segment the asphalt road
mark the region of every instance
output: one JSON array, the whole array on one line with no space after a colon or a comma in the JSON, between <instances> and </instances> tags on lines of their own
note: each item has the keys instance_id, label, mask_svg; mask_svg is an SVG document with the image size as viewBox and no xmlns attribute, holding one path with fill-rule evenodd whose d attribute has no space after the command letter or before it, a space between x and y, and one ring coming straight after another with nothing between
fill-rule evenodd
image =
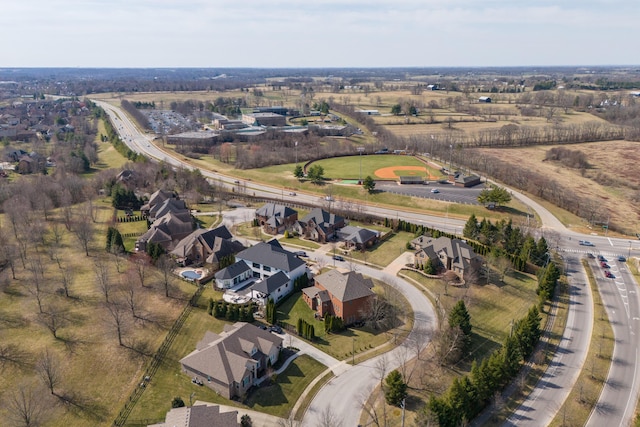
<instances>
[{"instance_id":1,"label":"asphalt road","mask_svg":"<svg viewBox=\"0 0 640 427\"><path fill-rule=\"evenodd\" d=\"M630 277L626 298L609 296L606 303L615 317L613 322L616 339L615 360L611 367L606 388L598 402L598 413L606 413L608 417L618 417L624 422L633 410L638 399L638 382L634 375L638 365L637 351L638 341L636 318L640 304L638 300L637 286ZM588 250L593 253L620 254L635 253L639 250L638 241L595 235L583 235L568 230L546 209L525 195L512 190L513 195L535 210L542 222L542 234L557 237L555 247L564 253L569 265L575 265L577 258ZM126 144L135 151L179 167L193 168L177 157L166 154L151 143L151 137L140 133L136 127L120 109L103 102L95 101L109 114ZM527 412L527 418L534 420L552 419L574 384L576 376L572 369L563 369L557 364L548 369L555 369L552 386L560 391L555 405L550 405L543 399L531 399ZM366 204L361 208L364 212L391 218L398 218L439 228L449 232L460 234L465 221L455 220ZM247 181L235 184L236 178L230 177L207 170L202 170L203 175L223 185L260 195L281 196L282 200L298 200L319 204L320 200L317 195L301 194L290 196L284 189ZM587 318L593 319L593 308L587 290L579 292L570 292L570 315L575 317L574 325L583 325ZM570 350L577 354L584 352L591 335L585 328L566 328L564 338L578 345ZM343 399L331 408L342 416L358 409L355 404L356 396L370 390L371 384L363 384L363 388L353 390L350 399ZM530 396L549 393L546 389L550 384L541 380ZM586 248L577 244L578 240L589 240L595 244L595 248ZM317 412L322 406L314 400L310 408ZM624 301L628 302L629 314L626 320L620 314L627 311ZM575 310L579 307L584 307L584 313ZM333 405L328 398L323 403ZM608 423L592 425L617 425ZM566 365L567 360L559 362ZM318 395L324 394L324 388ZM618 325L626 325L626 329Z\"/></svg>"},{"instance_id":2,"label":"asphalt road","mask_svg":"<svg viewBox=\"0 0 640 427\"><path fill-rule=\"evenodd\" d=\"M464 204L479 205L477 199L484 186L480 184L474 187L470 188L457 187L449 183L443 183L433 182L427 185L399 185L398 183L384 182L381 181L376 183L376 189L382 191L397 194L442 201ZM439 193L432 193L432 189L437 189Z\"/></svg>"}]
</instances>

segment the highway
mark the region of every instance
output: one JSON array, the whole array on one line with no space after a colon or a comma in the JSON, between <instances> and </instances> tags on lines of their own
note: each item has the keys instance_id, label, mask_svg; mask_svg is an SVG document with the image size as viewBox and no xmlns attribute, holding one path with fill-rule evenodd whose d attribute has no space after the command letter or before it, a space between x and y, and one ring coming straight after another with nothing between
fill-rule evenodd
<instances>
[{"instance_id":1,"label":"highway","mask_svg":"<svg viewBox=\"0 0 640 427\"><path fill-rule=\"evenodd\" d=\"M554 233L559 236L555 249L563 256L569 269L570 291L570 307L568 324L563 336L560 349L555 356L547 372L527 399L504 425L544 425L554 417L574 385L579 371L583 366L591 335L591 327L593 320L593 302L579 260L588 252L610 257L635 253L640 249L640 243L636 240L614 238L598 235L583 235L569 230L545 208L525 195L512 190L513 195L535 210L542 222L541 235ZM620 268L615 292L599 287L612 320L616 342L614 358L604 390L589 421L589 426L612 425L627 426L632 418L638 398L640 380L636 380L638 365L638 327L640 303L637 285L630 274ZM158 160L164 161L175 167L193 168L181 158L165 153L153 144L152 136L142 134L122 110L107 103L95 100L109 115L121 138L132 150ZM284 189L249 181L234 182L238 179L201 168L202 175L221 185L262 196L279 197L284 200L322 205L329 203L317 195L299 193L292 197ZM465 221L427 215L363 203L362 212L385 217L397 218L438 228L448 232L460 234ZM593 243L593 248L578 245L578 240L587 240ZM356 410L353 405L343 404L335 409ZM315 399L311 406L316 412L321 408ZM621 423L610 423L615 419ZM350 403L356 397L351 395Z\"/></svg>"}]
</instances>

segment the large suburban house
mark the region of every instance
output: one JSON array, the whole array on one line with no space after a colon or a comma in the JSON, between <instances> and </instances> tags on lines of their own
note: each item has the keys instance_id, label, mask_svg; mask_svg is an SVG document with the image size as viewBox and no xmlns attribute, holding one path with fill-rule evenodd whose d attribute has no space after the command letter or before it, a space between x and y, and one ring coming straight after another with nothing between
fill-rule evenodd
<instances>
[{"instance_id":1,"label":"large suburban house","mask_svg":"<svg viewBox=\"0 0 640 427\"><path fill-rule=\"evenodd\" d=\"M256 218L260 226L262 226L266 234L277 234L282 233L286 230L291 228L298 219L298 213L293 209L283 205L272 203L267 203L255 211Z\"/></svg>"},{"instance_id":2,"label":"large suburban house","mask_svg":"<svg viewBox=\"0 0 640 427\"><path fill-rule=\"evenodd\" d=\"M216 273L216 287L223 289L228 289L236 286L243 287L252 281L251 288L252 297L260 303L264 303L269 298L277 302L292 292L294 280L303 275L309 273L306 263L289 251L283 249L279 242L275 239L268 242L261 242L244 250L236 255L236 263Z\"/></svg>"},{"instance_id":3,"label":"large suburban house","mask_svg":"<svg viewBox=\"0 0 640 427\"><path fill-rule=\"evenodd\" d=\"M338 230L336 234L339 240L343 241L347 249L353 248L358 250L362 250L372 246L377 242L380 236L380 232L370 229L352 226L346 226Z\"/></svg>"},{"instance_id":4,"label":"large suburban house","mask_svg":"<svg viewBox=\"0 0 640 427\"><path fill-rule=\"evenodd\" d=\"M318 242L325 243L335 236L337 230L345 226L345 219L338 215L327 212L320 208L314 208L312 211L299 221L294 224L294 230L304 237Z\"/></svg>"},{"instance_id":5,"label":"large suburban house","mask_svg":"<svg viewBox=\"0 0 640 427\"><path fill-rule=\"evenodd\" d=\"M187 406L171 409L166 415L164 422L150 425L146 427L174 427L178 426L183 427L240 427L238 420L238 411L220 412L220 406L216 405L211 405L200 404L192 406Z\"/></svg>"},{"instance_id":6,"label":"large suburban house","mask_svg":"<svg viewBox=\"0 0 640 427\"><path fill-rule=\"evenodd\" d=\"M372 292L373 284L371 279L365 278L361 273L351 272L342 273L336 270L330 270L325 273L315 277L315 286L303 288L303 298L307 305L321 317L329 314L340 318L348 325L365 319L376 293Z\"/></svg>"},{"instance_id":7,"label":"large suburban house","mask_svg":"<svg viewBox=\"0 0 640 427\"><path fill-rule=\"evenodd\" d=\"M205 263L212 264L216 269L222 259L236 254L246 248L239 242L234 240L232 235L226 226L222 225L214 229L197 229L180 241L170 253L175 258L177 262L183 265L194 265L199 266Z\"/></svg>"},{"instance_id":8,"label":"large suburban house","mask_svg":"<svg viewBox=\"0 0 640 427\"><path fill-rule=\"evenodd\" d=\"M267 368L277 362L283 343L283 339L274 334L248 323L238 322L232 325L225 325L223 332L219 335L210 331L206 332L204 337L196 346L195 350L180 360L182 370L228 399L238 396L243 396L248 390L265 373Z\"/></svg>"},{"instance_id":9,"label":"large suburban house","mask_svg":"<svg viewBox=\"0 0 640 427\"><path fill-rule=\"evenodd\" d=\"M159 190L151 195L149 202L141 207L141 211L148 219L151 223L149 230L145 233L135 242L135 251L146 251L148 243L156 243L163 247L164 250L168 252L172 251L180 241L191 233L194 227L190 212L187 207L184 201L177 199L176 193Z\"/></svg>"},{"instance_id":10,"label":"large suburban house","mask_svg":"<svg viewBox=\"0 0 640 427\"><path fill-rule=\"evenodd\" d=\"M443 236L436 239L426 236L421 236L411 241L416 251L414 255L415 261L415 265L420 267L430 259L435 262L441 267L447 270L455 272L460 278L464 279L464 275L470 271L479 269L482 264L482 260L467 243L459 239L452 239Z\"/></svg>"}]
</instances>

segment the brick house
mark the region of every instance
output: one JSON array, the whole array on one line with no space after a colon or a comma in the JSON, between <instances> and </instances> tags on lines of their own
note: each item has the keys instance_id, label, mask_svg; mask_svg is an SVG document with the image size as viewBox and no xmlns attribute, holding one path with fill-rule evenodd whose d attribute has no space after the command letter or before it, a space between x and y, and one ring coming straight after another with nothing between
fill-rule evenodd
<instances>
[{"instance_id":1,"label":"brick house","mask_svg":"<svg viewBox=\"0 0 640 427\"><path fill-rule=\"evenodd\" d=\"M341 318L346 326L362 320L366 317L366 313L375 297L375 293L371 290L373 286L373 281L356 272L341 273L336 270L331 270L316 277L314 286L303 289L303 299L311 309L315 311L321 318L329 314Z\"/></svg>"},{"instance_id":2,"label":"brick house","mask_svg":"<svg viewBox=\"0 0 640 427\"><path fill-rule=\"evenodd\" d=\"M452 239L443 236L436 239L425 236L420 236L412 241L412 245L417 249L414 255L414 262L417 267L421 267L426 263L428 258L435 262L438 266L447 270L455 272L463 280L465 272L479 269L482 264L482 258L474 252L473 248L463 241L459 239Z\"/></svg>"},{"instance_id":3,"label":"brick house","mask_svg":"<svg viewBox=\"0 0 640 427\"><path fill-rule=\"evenodd\" d=\"M298 219L298 212L293 209L283 205L272 203L267 203L260 208L256 210L256 218L261 227L262 226L265 233L274 235L282 233L286 230L291 228Z\"/></svg>"},{"instance_id":4,"label":"brick house","mask_svg":"<svg viewBox=\"0 0 640 427\"><path fill-rule=\"evenodd\" d=\"M345 218L335 214L332 214L320 208L315 208L300 221L295 222L293 229L304 237L321 243L325 243L334 237L337 230L345 226Z\"/></svg>"}]
</instances>

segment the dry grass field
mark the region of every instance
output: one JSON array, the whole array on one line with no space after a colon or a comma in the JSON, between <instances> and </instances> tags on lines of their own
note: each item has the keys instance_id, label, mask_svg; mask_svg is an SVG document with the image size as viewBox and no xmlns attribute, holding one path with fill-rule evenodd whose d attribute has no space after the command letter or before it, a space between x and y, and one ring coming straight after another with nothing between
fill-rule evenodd
<instances>
[{"instance_id":1,"label":"dry grass field","mask_svg":"<svg viewBox=\"0 0 640 427\"><path fill-rule=\"evenodd\" d=\"M72 233L64 232L55 248L29 245L24 269L18 259L16 266L16 279L12 278L9 268L2 273L0 300L0 371L0 394L4 402L0 409L0 419L8 420L17 414L12 401L20 398L20 391L26 391L30 404L40 413L43 426L66 426L109 425L139 380L150 355L154 353L195 289L191 284L172 278L170 298L165 297L159 273L147 267L144 286L140 283L134 264L122 258L118 267L115 257L104 252L104 239L107 222L113 212L108 200L96 201L97 220L94 226L94 235L87 257ZM99 262L104 265L110 287L109 302L120 301L123 346L118 344L114 317L105 303L105 297L96 278L96 266ZM41 378L45 351L51 356L57 377L52 395ZM69 298L64 295L62 282L63 269L70 272ZM52 228L55 224L64 229L58 217L47 222L46 226ZM136 318L132 315L133 310L124 301L135 301ZM60 259L61 269L52 257ZM55 337L50 327L55 324ZM38 299L43 307L40 313Z\"/></svg>"},{"instance_id":2,"label":"dry grass field","mask_svg":"<svg viewBox=\"0 0 640 427\"><path fill-rule=\"evenodd\" d=\"M561 185L577 195L596 199L599 206L599 218L604 221L610 214L610 221L619 225L625 229L640 231L640 208L637 203L640 187L640 176L634 173L640 160L637 142L621 141L608 141L603 142L576 144L564 147L585 153L591 167L587 168L583 175L579 169L572 169L554 161L544 161L545 155L553 146L540 146L527 148L505 149L482 149L483 153L515 167L535 170L555 180ZM582 219L566 225L582 231L588 231L587 222ZM601 228L592 231L602 232Z\"/></svg>"}]
</instances>

